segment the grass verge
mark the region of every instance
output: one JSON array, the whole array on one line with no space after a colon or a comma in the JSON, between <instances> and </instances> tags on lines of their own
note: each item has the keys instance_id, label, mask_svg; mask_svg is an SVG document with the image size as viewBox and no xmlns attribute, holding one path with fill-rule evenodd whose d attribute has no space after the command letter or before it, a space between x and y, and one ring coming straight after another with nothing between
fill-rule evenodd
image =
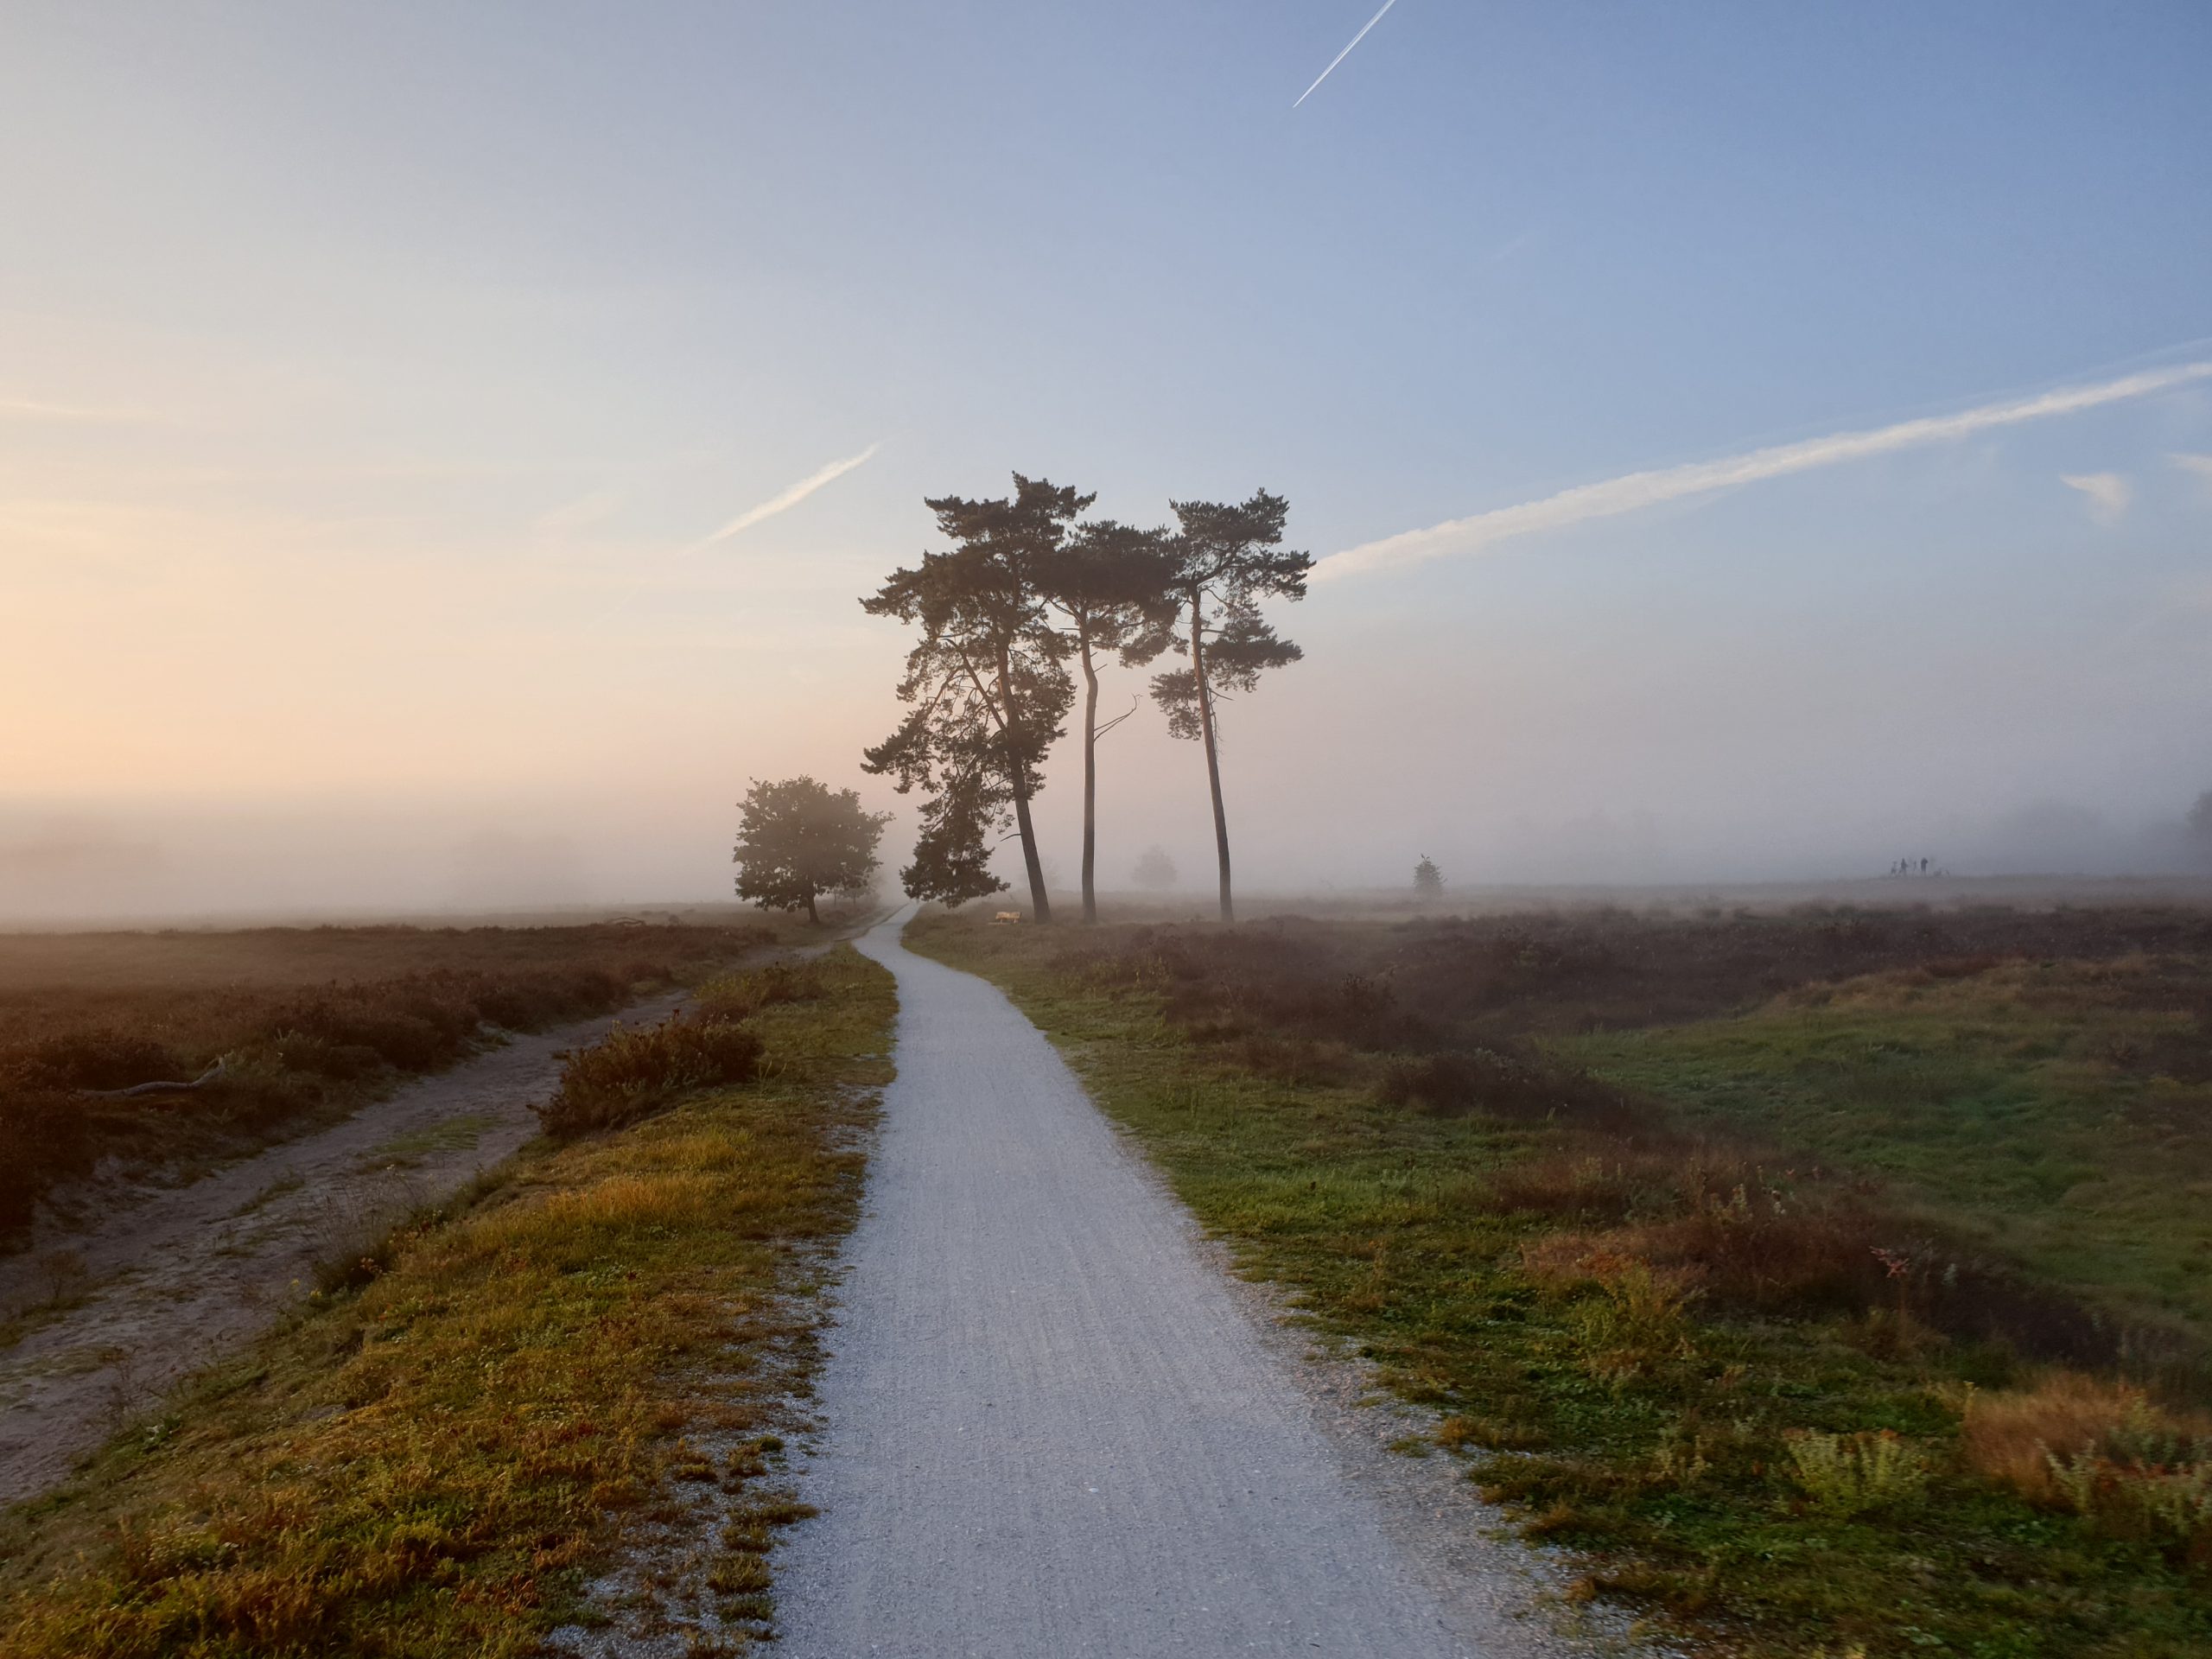
<instances>
[{"instance_id":1,"label":"grass verge","mask_svg":"<svg viewBox=\"0 0 2212 1659\"><path fill-rule=\"evenodd\" d=\"M1257 928L1053 936L936 915L908 930L913 947L993 978L1064 1048L1107 1110L1138 1136L1202 1222L1232 1245L1247 1271L1294 1288L1317 1326L1354 1341L1401 1394L1443 1413L1436 1436L1532 1535L1589 1552L1578 1593L1626 1601L1712 1651L1745 1655L1961 1653L1979 1659L2174 1659L2212 1650L2212 1484L2202 1420L2130 1384L2042 1370L2007 1337L1936 1328L1934 1313L1978 1313L1999 1281L1945 1284L1929 1216L1894 1206L1857 1175L1764 1162L1756 1141L1701 1143L1653 1103L1586 1075L1546 1070L1542 1048L1449 1047L1434 1033L1482 1024L1484 1041L1580 1025L1542 987L1562 977L1540 927L1504 931L1469 995L1324 937L1315 974L1292 976L1302 936ZM1468 938L1442 930L1410 938L1398 962L1474 954ZM1716 976L1697 1013L1732 1012L1746 999ZM2054 1322L2023 1292L2024 1340ZM1665 978L1662 955L1624 957L1646 980Z\"/></svg>"},{"instance_id":2,"label":"grass verge","mask_svg":"<svg viewBox=\"0 0 2212 1659\"><path fill-rule=\"evenodd\" d=\"M765 1554L774 1527L802 1513L777 1480L781 1428L812 1364L813 1279L859 1205L864 1131L887 1067L893 990L884 971L842 947L810 969L818 995L760 1005L749 1023L763 1049L752 1082L702 1091L623 1131L535 1148L453 1212L425 1218L345 1274L301 1318L174 1401L166 1414L113 1443L72 1488L13 1513L0 1533L0 1653L15 1659L139 1659L158 1655L521 1656L564 1623L690 1624L695 1652L743 1645L770 1618ZM695 1605L594 1606L584 1586L619 1551L696 1510L710 1491L722 1526L710 1560L661 1563L644 1589L698 1594Z\"/></svg>"}]
</instances>

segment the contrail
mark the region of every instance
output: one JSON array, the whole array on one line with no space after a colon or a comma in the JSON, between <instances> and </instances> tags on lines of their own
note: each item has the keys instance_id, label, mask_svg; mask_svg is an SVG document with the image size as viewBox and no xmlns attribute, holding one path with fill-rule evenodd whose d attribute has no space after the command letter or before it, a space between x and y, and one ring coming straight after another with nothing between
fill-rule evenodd
<instances>
[{"instance_id":1,"label":"contrail","mask_svg":"<svg viewBox=\"0 0 2212 1659\"><path fill-rule=\"evenodd\" d=\"M1877 429L1837 434L1716 460L1636 473L1358 545L1321 560L1312 573L1315 580L1331 580L1450 555L1477 552L1510 537L1629 512L1664 502L1967 435L1984 430L2099 408L2212 377L2212 360L2202 360L1980 406L1951 415L1914 419Z\"/></svg>"},{"instance_id":2,"label":"contrail","mask_svg":"<svg viewBox=\"0 0 2212 1659\"><path fill-rule=\"evenodd\" d=\"M1383 5L1354 36L1351 41L1294 104L1294 110L1303 103L1349 54L1395 3L1396 0L1384 0Z\"/></svg>"},{"instance_id":3,"label":"contrail","mask_svg":"<svg viewBox=\"0 0 2212 1659\"><path fill-rule=\"evenodd\" d=\"M758 523L788 510L838 478L867 462L880 448L880 441L856 455L831 462L763 503L744 512L708 536L679 551L687 556L738 535Z\"/></svg>"}]
</instances>

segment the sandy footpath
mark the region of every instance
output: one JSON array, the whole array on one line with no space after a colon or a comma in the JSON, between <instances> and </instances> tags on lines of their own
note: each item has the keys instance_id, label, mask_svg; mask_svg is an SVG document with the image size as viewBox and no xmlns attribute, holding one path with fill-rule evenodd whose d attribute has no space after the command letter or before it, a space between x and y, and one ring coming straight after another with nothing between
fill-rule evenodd
<instances>
[{"instance_id":1,"label":"sandy footpath","mask_svg":"<svg viewBox=\"0 0 2212 1659\"><path fill-rule=\"evenodd\" d=\"M1434 1469L1358 1449L1332 1421L1351 1408L1319 1389L1258 1300L1233 1285L1182 1209L1103 1118L1049 1042L991 985L905 950L892 922L860 944L898 977L897 1067L815 1407L823 1425L802 1484L821 1516L796 1529L777 1563L782 1651L793 1659L1192 1656L1318 1654L1419 1659L1572 1652L1531 1610L1542 1587L1519 1547L1469 1537L1464 1517L1444 1514ZM1450 1557L1424 1545L1422 1533L1458 1535Z\"/></svg>"},{"instance_id":2,"label":"sandy footpath","mask_svg":"<svg viewBox=\"0 0 2212 1659\"><path fill-rule=\"evenodd\" d=\"M328 1129L279 1145L179 1188L135 1188L84 1231L47 1232L29 1252L0 1259L0 1319L89 1287L89 1299L41 1322L0 1355L0 1507L35 1496L65 1478L74 1462L152 1404L168 1386L264 1329L312 1287L315 1265L372 1238L416 1205L447 1195L518 1148L537 1128L529 1107L549 1095L558 1076L557 1052L594 1040L617 1020L633 1024L658 1019L683 1000L680 991L553 1031L514 1036L500 1047L404 1088Z\"/></svg>"}]
</instances>

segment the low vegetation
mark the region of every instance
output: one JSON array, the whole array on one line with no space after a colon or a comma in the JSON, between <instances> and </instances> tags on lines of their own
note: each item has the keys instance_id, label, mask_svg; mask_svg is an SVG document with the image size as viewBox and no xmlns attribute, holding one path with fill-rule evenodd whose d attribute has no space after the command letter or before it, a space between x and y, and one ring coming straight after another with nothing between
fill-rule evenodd
<instances>
[{"instance_id":1,"label":"low vegetation","mask_svg":"<svg viewBox=\"0 0 2212 1659\"><path fill-rule=\"evenodd\" d=\"M537 1030L621 1007L644 991L689 979L779 936L770 927L602 925L518 929L332 928L0 937L0 1248L23 1236L41 1197L110 1158L138 1166L185 1163L237 1153L358 1104L398 1077L440 1070L481 1047L502 1030ZM198 1078L220 1058L222 1073L194 1090L120 1099L89 1098L86 1092Z\"/></svg>"},{"instance_id":2,"label":"low vegetation","mask_svg":"<svg viewBox=\"0 0 2212 1659\"><path fill-rule=\"evenodd\" d=\"M2208 1313L2185 1271L2202 1233L2204 1080L2212 1075L2212 917L2181 911L1870 912L1821 909L1785 914L1567 913L1406 923L1110 927L1078 940L931 917L909 932L917 946L995 976L1069 1052L1108 1109L1145 1141L1185 1199L1255 1273L1294 1287L1315 1323L1356 1343L1397 1390L1440 1413L1436 1437L1530 1533L1584 1551L1578 1594L1620 1600L1731 1652L2179 1656L2212 1645L2212 1450L2206 1433Z\"/></svg>"},{"instance_id":3,"label":"low vegetation","mask_svg":"<svg viewBox=\"0 0 2212 1659\"><path fill-rule=\"evenodd\" d=\"M600 1042L565 1056L559 1086L550 1100L534 1109L548 1135L562 1140L634 1122L680 1093L705 1086L747 1082L755 1076L764 1052L760 1039L745 1022L766 1006L816 1000L825 994L829 982L818 963L772 964L760 969L719 976L699 988L685 1008L655 1025L635 1029L615 1026Z\"/></svg>"},{"instance_id":4,"label":"low vegetation","mask_svg":"<svg viewBox=\"0 0 2212 1659\"><path fill-rule=\"evenodd\" d=\"M370 1257L347 1265L303 1316L115 1442L74 1487L10 1517L0 1533L0 1652L25 1659L129 1659L168 1654L372 1654L433 1658L531 1654L561 1624L623 1619L699 1653L731 1650L766 1632L772 1611L766 1560L775 1528L804 1513L779 1477L783 1437L813 1362L811 1293L826 1251L856 1215L862 1160L855 1147L884 1080L893 996L887 975L842 948L804 972L804 997L760 996L760 982L725 982L728 1003L748 1002L760 1059L749 1082L677 1096L683 1064L659 1080L665 1109L626 1128L541 1147L447 1215L424 1217ZM616 1549L712 1512L704 1555L655 1569L663 1584L640 1607L597 1607L583 1588Z\"/></svg>"}]
</instances>

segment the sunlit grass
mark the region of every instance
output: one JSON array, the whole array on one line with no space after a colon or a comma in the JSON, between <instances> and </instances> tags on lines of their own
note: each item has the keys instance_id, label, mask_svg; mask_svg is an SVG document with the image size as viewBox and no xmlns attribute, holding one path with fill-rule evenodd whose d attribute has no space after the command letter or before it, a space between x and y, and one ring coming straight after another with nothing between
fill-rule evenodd
<instances>
[{"instance_id":1,"label":"sunlit grass","mask_svg":"<svg viewBox=\"0 0 2212 1659\"><path fill-rule=\"evenodd\" d=\"M772 1436L756 1435L747 1455L699 1470L686 1431L744 1433L774 1423L810 1353L804 1245L834 1239L855 1215L862 1157L853 1147L884 1078L893 999L888 976L847 949L828 960L820 1000L765 1007L754 1019L772 1065L752 1084L704 1092L629 1130L528 1155L463 1213L413 1228L359 1292L337 1294L178 1400L166 1416L116 1442L73 1488L9 1518L0 1580L0 1652L25 1659L196 1654L523 1655L582 1605L583 1581L674 1479L709 1479L739 1490L734 1529L768 1528L800 1512L774 1489ZM743 1628L766 1618L760 1534L728 1543L723 1613Z\"/></svg>"}]
</instances>

